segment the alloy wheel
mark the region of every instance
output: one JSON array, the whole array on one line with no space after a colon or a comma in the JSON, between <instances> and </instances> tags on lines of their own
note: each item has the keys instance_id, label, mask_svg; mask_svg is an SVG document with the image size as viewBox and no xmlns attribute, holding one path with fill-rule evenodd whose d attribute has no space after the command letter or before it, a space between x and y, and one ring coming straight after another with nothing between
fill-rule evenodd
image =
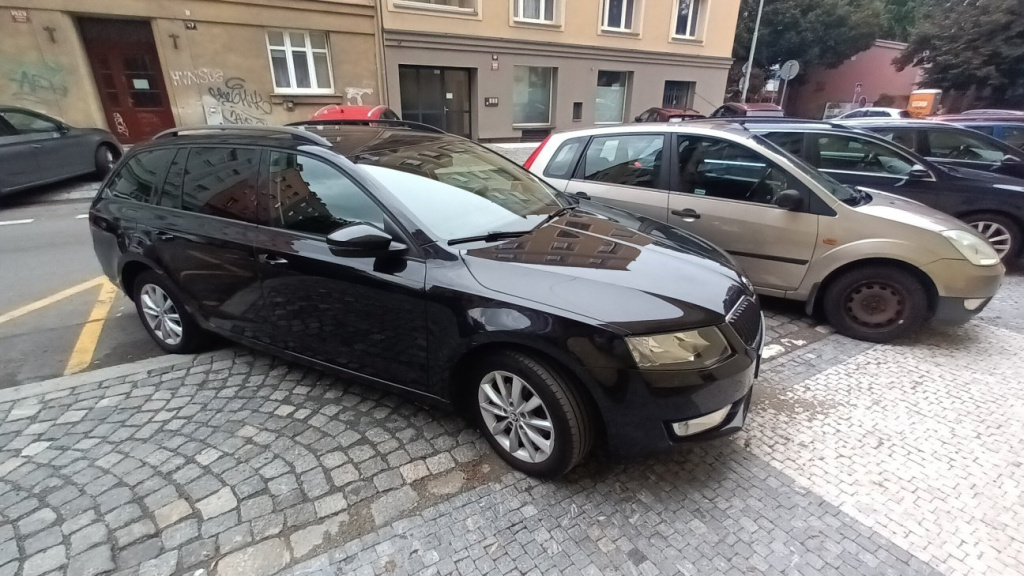
<instances>
[{"instance_id":1,"label":"alloy wheel","mask_svg":"<svg viewBox=\"0 0 1024 576\"><path fill-rule=\"evenodd\" d=\"M504 371L493 371L484 376L479 385L478 398L479 408L488 431L508 453L526 462L537 463L544 461L550 456L554 447L555 434L549 411L532 387L519 377Z\"/></svg>"},{"instance_id":2,"label":"alloy wheel","mask_svg":"<svg viewBox=\"0 0 1024 576\"><path fill-rule=\"evenodd\" d=\"M862 327L874 329L880 329L889 327L897 323L903 318L905 310L905 299L901 291L895 286L881 282L867 282L856 286L848 292L846 300L846 311L849 318Z\"/></svg>"},{"instance_id":3,"label":"alloy wheel","mask_svg":"<svg viewBox=\"0 0 1024 576\"><path fill-rule=\"evenodd\" d=\"M181 342L183 334L183 329L180 315L173 302L164 290L154 284L146 284L140 292L141 308L146 320L154 335L168 346L175 346Z\"/></svg>"},{"instance_id":4,"label":"alloy wheel","mask_svg":"<svg viewBox=\"0 0 1024 576\"><path fill-rule=\"evenodd\" d=\"M987 221L970 222L970 226L976 230L990 243L997 253L1001 259L1013 248L1012 243L1012 237L1010 231L1005 227L999 223Z\"/></svg>"}]
</instances>

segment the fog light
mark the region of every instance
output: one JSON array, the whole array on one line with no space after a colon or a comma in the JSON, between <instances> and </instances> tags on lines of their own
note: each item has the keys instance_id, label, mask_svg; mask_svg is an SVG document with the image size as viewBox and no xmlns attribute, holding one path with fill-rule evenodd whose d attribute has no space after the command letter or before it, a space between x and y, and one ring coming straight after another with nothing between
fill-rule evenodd
<instances>
[{"instance_id":1,"label":"fog light","mask_svg":"<svg viewBox=\"0 0 1024 576\"><path fill-rule=\"evenodd\" d=\"M988 299L983 297L982 299L964 299L964 305L967 310L972 311L976 310L980 306L984 304Z\"/></svg>"},{"instance_id":2,"label":"fog light","mask_svg":"<svg viewBox=\"0 0 1024 576\"><path fill-rule=\"evenodd\" d=\"M717 426L723 422L732 406L728 405L721 409L712 413L694 419L673 423L672 426L673 431L679 436L686 436L693 435L708 430Z\"/></svg>"}]
</instances>

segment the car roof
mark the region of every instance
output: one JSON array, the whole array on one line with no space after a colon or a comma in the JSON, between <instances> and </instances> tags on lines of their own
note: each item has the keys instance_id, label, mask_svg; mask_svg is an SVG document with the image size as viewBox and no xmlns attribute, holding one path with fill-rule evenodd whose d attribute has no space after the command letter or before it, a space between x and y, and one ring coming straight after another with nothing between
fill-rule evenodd
<instances>
[{"instance_id":1,"label":"car roof","mask_svg":"<svg viewBox=\"0 0 1024 576\"><path fill-rule=\"evenodd\" d=\"M656 107L651 109L667 114L700 115L700 113L693 109L686 108L682 109Z\"/></svg>"},{"instance_id":2,"label":"car roof","mask_svg":"<svg viewBox=\"0 0 1024 576\"><path fill-rule=\"evenodd\" d=\"M559 132L554 135L560 137L601 136L615 134L630 134L654 132L658 133L671 132L711 135L724 132L738 137L750 137L751 133L744 128L742 124L722 119L697 119L681 122L651 122L611 126L606 126Z\"/></svg>"},{"instance_id":3,"label":"car roof","mask_svg":"<svg viewBox=\"0 0 1024 576\"><path fill-rule=\"evenodd\" d=\"M984 123L988 124L993 123L1001 123L1019 124L1024 123L1024 115L983 114L977 115L951 115L935 116L936 120L954 123Z\"/></svg>"},{"instance_id":4,"label":"car roof","mask_svg":"<svg viewBox=\"0 0 1024 576\"><path fill-rule=\"evenodd\" d=\"M780 106L769 103L747 103L731 102L724 105L730 106L750 111L779 111L783 109Z\"/></svg>"},{"instance_id":5,"label":"car roof","mask_svg":"<svg viewBox=\"0 0 1024 576\"><path fill-rule=\"evenodd\" d=\"M934 128L961 129L963 128L951 123L939 120L925 119L901 118L859 118L855 119L847 119L836 121L852 127L867 127L871 126L880 127L915 127Z\"/></svg>"}]
</instances>

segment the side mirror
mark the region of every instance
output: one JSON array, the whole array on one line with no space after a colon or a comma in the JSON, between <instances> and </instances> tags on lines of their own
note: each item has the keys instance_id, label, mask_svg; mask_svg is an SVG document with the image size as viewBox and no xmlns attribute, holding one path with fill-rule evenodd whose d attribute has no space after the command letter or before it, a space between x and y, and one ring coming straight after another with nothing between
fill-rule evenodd
<instances>
[{"instance_id":1,"label":"side mirror","mask_svg":"<svg viewBox=\"0 0 1024 576\"><path fill-rule=\"evenodd\" d=\"M326 240L333 253L342 256L365 257L372 257L392 253L402 252L407 248L404 244L394 241L391 235L370 224L356 222L345 226L336 230L329 235Z\"/></svg>"},{"instance_id":2,"label":"side mirror","mask_svg":"<svg viewBox=\"0 0 1024 576\"><path fill-rule=\"evenodd\" d=\"M634 119L635 122L641 122L641 116L637 115Z\"/></svg>"},{"instance_id":3,"label":"side mirror","mask_svg":"<svg viewBox=\"0 0 1024 576\"><path fill-rule=\"evenodd\" d=\"M913 165L908 173L908 176L910 179L919 180L927 179L931 177L931 173L923 167L919 165Z\"/></svg>"},{"instance_id":4,"label":"side mirror","mask_svg":"<svg viewBox=\"0 0 1024 576\"><path fill-rule=\"evenodd\" d=\"M774 200L775 205L783 209L791 211L799 209L803 207L804 200L803 196L798 190L788 189L779 193Z\"/></svg>"},{"instance_id":5,"label":"side mirror","mask_svg":"<svg viewBox=\"0 0 1024 576\"><path fill-rule=\"evenodd\" d=\"M68 133L70 129L70 127L64 124L59 124L58 127L58 132L63 135Z\"/></svg>"}]
</instances>

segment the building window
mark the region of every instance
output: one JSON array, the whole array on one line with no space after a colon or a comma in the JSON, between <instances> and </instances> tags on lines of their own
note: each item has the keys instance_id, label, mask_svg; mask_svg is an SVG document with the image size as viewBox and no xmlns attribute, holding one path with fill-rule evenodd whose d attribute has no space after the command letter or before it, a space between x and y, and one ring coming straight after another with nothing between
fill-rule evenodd
<instances>
[{"instance_id":1,"label":"building window","mask_svg":"<svg viewBox=\"0 0 1024 576\"><path fill-rule=\"evenodd\" d=\"M514 125L551 125L551 100L554 68L540 67L514 66L514 87L513 96L514 116L513 121Z\"/></svg>"},{"instance_id":2,"label":"building window","mask_svg":"<svg viewBox=\"0 0 1024 576\"><path fill-rule=\"evenodd\" d=\"M327 35L322 32L272 30L267 32L267 41L275 89L279 93L333 93L333 86Z\"/></svg>"},{"instance_id":3,"label":"building window","mask_svg":"<svg viewBox=\"0 0 1024 576\"><path fill-rule=\"evenodd\" d=\"M603 5L603 9L602 28L607 30L628 32L633 30L633 25L635 14L635 10L638 0L604 0Z\"/></svg>"},{"instance_id":4,"label":"building window","mask_svg":"<svg viewBox=\"0 0 1024 576\"><path fill-rule=\"evenodd\" d=\"M423 9L461 13L476 14L478 10L478 4L479 0L393 0L392 7L402 8Z\"/></svg>"},{"instance_id":5,"label":"building window","mask_svg":"<svg viewBox=\"0 0 1024 576\"><path fill-rule=\"evenodd\" d=\"M595 122L599 124L604 123L621 123L623 120L626 102L626 98L629 76L629 72L605 71L598 71L597 90L595 108Z\"/></svg>"},{"instance_id":6,"label":"building window","mask_svg":"<svg viewBox=\"0 0 1024 576\"><path fill-rule=\"evenodd\" d=\"M670 81L665 81L664 87L662 107L670 109L686 109L690 107L691 97L693 90L694 83L685 81Z\"/></svg>"},{"instance_id":7,"label":"building window","mask_svg":"<svg viewBox=\"0 0 1024 576\"><path fill-rule=\"evenodd\" d=\"M557 0L513 0L514 4L514 19L518 21L551 24L555 22L555 4Z\"/></svg>"},{"instance_id":8,"label":"building window","mask_svg":"<svg viewBox=\"0 0 1024 576\"><path fill-rule=\"evenodd\" d=\"M675 37L694 38L697 36L697 30L699 14L700 0L678 0L678 6L674 35Z\"/></svg>"}]
</instances>

